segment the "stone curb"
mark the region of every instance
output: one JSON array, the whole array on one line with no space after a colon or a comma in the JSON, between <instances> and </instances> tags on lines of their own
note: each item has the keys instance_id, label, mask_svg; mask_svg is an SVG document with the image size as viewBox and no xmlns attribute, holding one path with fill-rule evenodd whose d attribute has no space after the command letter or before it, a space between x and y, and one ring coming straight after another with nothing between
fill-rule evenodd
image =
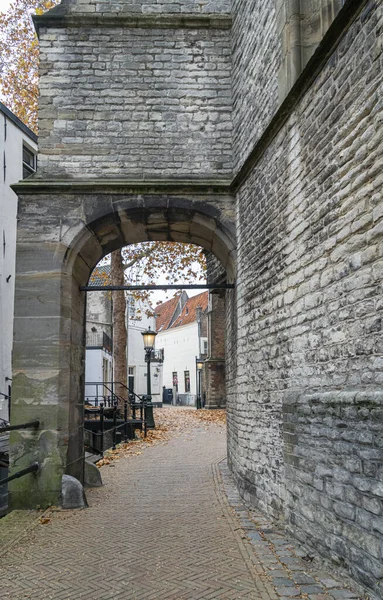
<instances>
[{"instance_id":1,"label":"stone curb","mask_svg":"<svg viewBox=\"0 0 383 600\"><path fill-rule=\"evenodd\" d=\"M258 561L257 568L254 568L254 555L248 541L245 537L237 514L230 510L230 506L227 495L225 493L220 468L220 464L227 459L222 458L212 463L212 468L215 491L223 513L228 522L244 560L245 563L248 568L256 588L261 594L262 600L278 600L278 596L268 582L266 573Z\"/></svg>"},{"instance_id":2,"label":"stone curb","mask_svg":"<svg viewBox=\"0 0 383 600\"><path fill-rule=\"evenodd\" d=\"M314 600L375 600L375 596L367 596L359 586L358 589L346 574L336 573L333 565L324 564L323 560L316 556L308 555L307 550L299 546L299 543L287 538L282 528L254 509L249 509L240 496L228 467L227 460L223 459L216 464L220 472L220 480L229 510L235 515L248 541L246 547L252 556L251 560L262 568L265 578L276 592L274 598L285 600L299 599Z\"/></svg>"}]
</instances>

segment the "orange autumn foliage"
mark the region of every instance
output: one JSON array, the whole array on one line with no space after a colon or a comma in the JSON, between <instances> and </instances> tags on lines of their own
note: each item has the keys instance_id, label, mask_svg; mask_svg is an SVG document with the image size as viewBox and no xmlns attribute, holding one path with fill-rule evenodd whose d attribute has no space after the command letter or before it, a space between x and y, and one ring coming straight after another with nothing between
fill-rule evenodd
<instances>
[{"instance_id":1,"label":"orange autumn foliage","mask_svg":"<svg viewBox=\"0 0 383 600\"><path fill-rule=\"evenodd\" d=\"M37 134L38 73L39 57L39 48L37 36L35 32L32 20L32 14L41 14L52 8L59 3L59 0L14 0L7 11L0 13L0 71L1 101L17 116Z\"/></svg>"}]
</instances>

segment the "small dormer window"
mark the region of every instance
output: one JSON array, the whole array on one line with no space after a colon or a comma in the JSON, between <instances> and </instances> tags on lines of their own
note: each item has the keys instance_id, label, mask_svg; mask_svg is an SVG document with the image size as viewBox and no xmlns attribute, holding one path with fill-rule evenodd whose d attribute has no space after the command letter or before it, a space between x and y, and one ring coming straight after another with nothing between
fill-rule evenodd
<instances>
[{"instance_id":1,"label":"small dormer window","mask_svg":"<svg viewBox=\"0 0 383 600\"><path fill-rule=\"evenodd\" d=\"M27 146L23 145L23 179L24 179L35 173L36 169L36 154L30 149Z\"/></svg>"},{"instance_id":2,"label":"small dormer window","mask_svg":"<svg viewBox=\"0 0 383 600\"><path fill-rule=\"evenodd\" d=\"M187 307L185 311L186 315L190 314L189 313L189 311Z\"/></svg>"}]
</instances>

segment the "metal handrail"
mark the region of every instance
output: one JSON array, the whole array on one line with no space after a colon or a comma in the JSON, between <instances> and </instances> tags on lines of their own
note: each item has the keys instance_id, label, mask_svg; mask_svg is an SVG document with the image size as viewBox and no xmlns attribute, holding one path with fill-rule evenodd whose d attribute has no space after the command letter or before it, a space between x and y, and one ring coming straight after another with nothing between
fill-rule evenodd
<instances>
[{"instance_id":1,"label":"metal handrail","mask_svg":"<svg viewBox=\"0 0 383 600\"><path fill-rule=\"evenodd\" d=\"M4 427L0 427L0 433L3 433L8 431L12 431L20 429L34 428L38 428L40 424L40 420L35 420L30 422L22 424L14 425L9 425Z\"/></svg>"},{"instance_id":2,"label":"metal handrail","mask_svg":"<svg viewBox=\"0 0 383 600\"><path fill-rule=\"evenodd\" d=\"M19 478L27 474L38 471L40 467L38 462L33 462L30 466L17 472L14 474L4 479L0 479L0 486L5 484L17 478Z\"/></svg>"},{"instance_id":3,"label":"metal handrail","mask_svg":"<svg viewBox=\"0 0 383 600\"><path fill-rule=\"evenodd\" d=\"M125 432L125 442L128 438L127 429L127 424L134 422L141 422L144 429L144 436L147 437L147 430L146 417L144 409L146 402L140 402L140 419L136 419L135 414L135 408L133 408L133 419L128 419L128 401L124 399L124 422L117 426L117 420L118 404L116 399L113 408L113 427L108 428L108 432L113 432L113 442L112 449L116 449L116 434L118 429L124 428ZM100 432L95 432L91 430L86 430L85 426L83 431L91 431L92 435L99 436L101 437L101 455L103 455L103 443L105 430L104 427L104 404L102 401L96 411L91 411L100 414Z\"/></svg>"}]
</instances>

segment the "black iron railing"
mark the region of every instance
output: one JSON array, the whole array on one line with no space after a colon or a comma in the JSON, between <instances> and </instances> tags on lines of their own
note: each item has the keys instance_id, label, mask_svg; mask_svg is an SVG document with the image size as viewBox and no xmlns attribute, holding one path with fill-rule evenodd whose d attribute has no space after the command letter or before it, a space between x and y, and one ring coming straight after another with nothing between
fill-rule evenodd
<instances>
[{"instance_id":1,"label":"black iron railing","mask_svg":"<svg viewBox=\"0 0 383 600\"><path fill-rule=\"evenodd\" d=\"M93 331L87 333L86 338L86 344L87 348L101 348L106 350L107 352L112 353L113 345L112 340L109 335L104 332L91 332Z\"/></svg>"},{"instance_id":2,"label":"black iron railing","mask_svg":"<svg viewBox=\"0 0 383 600\"><path fill-rule=\"evenodd\" d=\"M99 407L85 408L85 413L96 418L85 420L84 429L86 432L94 437L92 445L92 449L103 456L105 435L112 432L112 449L116 448L118 432L121 432L121 438L126 442L129 438L130 432L137 428L142 429L146 438L147 432L144 408L140 414L140 418L128 416L128 409L129 403L125 399L124 403L123 416L122 416L116 399L114 407L104 407L103 402L100 403ZM99 443L94 443L96 439Z\"/></svg>"},{"instance_id":3,"label":"black iron railing","mask_svg":"<svg viewBox=\"0 0 383 600\"><path fill-rule=\"evenodd\" d=\"M143 430L145 438L147 434L146 409L146 400L128 389L125 385L119 382L86 382L86 387L95 387L96 395L91 395L87 394L86 399L85 414L92 415L97 418L85 422L84 430L91 434L98 440L97 448L93 442L93 449L98 451L102 456L104 449L104 441L106 432L112 432L112 449L116 449L117 438L118 432L121 432L124 441L129 440L129 433L136 428ZM122 386L126 391L128 399L123 398L115 392L117 385ZM103 392L102 397L98 392L100 386ZM93 429L96 426L98 430Z\"/></svg>"},{"instance_id":4,"label":"black iron railing","mask_svg":"<svg viewBox=\"0 0 383 600\"><path fill-rule=\"evenodd\" d=\"M39 469L39 464L38 462L34 462L28 467L23 469L4 479L0 479L0 486L1 486L17 478L19 478L25 475L33 472L37 472Z\"/></svg>"},{"instance_id":5,"label":"black iron railing","mask_svg":"<svg viewBox=\"0 0 383 600\"><path fill-rule=\"evenodd\" d=\"M0 427L0 433L2 433L21 429L36 428L38 428L40 423L39 420L35 420L30 422L22 424L14 425L9 425Z\"/></svg>"},{"instance_id":6,"label":"black iron railing","mask_svg":"<svg viewBox=\"0 0 383 600\"><path fill-rule=\"evenodd\" d=\"M0 486L1 486L17 478L19 478L25 475L39 470L39 463L33 462L30 466L23 469L6 478L0 480ZM39 420L35 420L33 421L16 425L8 425L0 427L0 433L3 433L16 430L34 428L38 428L40 424ZM1 463L4 468L9 466L5 463Z\"/></svg>"}]
</instances>

